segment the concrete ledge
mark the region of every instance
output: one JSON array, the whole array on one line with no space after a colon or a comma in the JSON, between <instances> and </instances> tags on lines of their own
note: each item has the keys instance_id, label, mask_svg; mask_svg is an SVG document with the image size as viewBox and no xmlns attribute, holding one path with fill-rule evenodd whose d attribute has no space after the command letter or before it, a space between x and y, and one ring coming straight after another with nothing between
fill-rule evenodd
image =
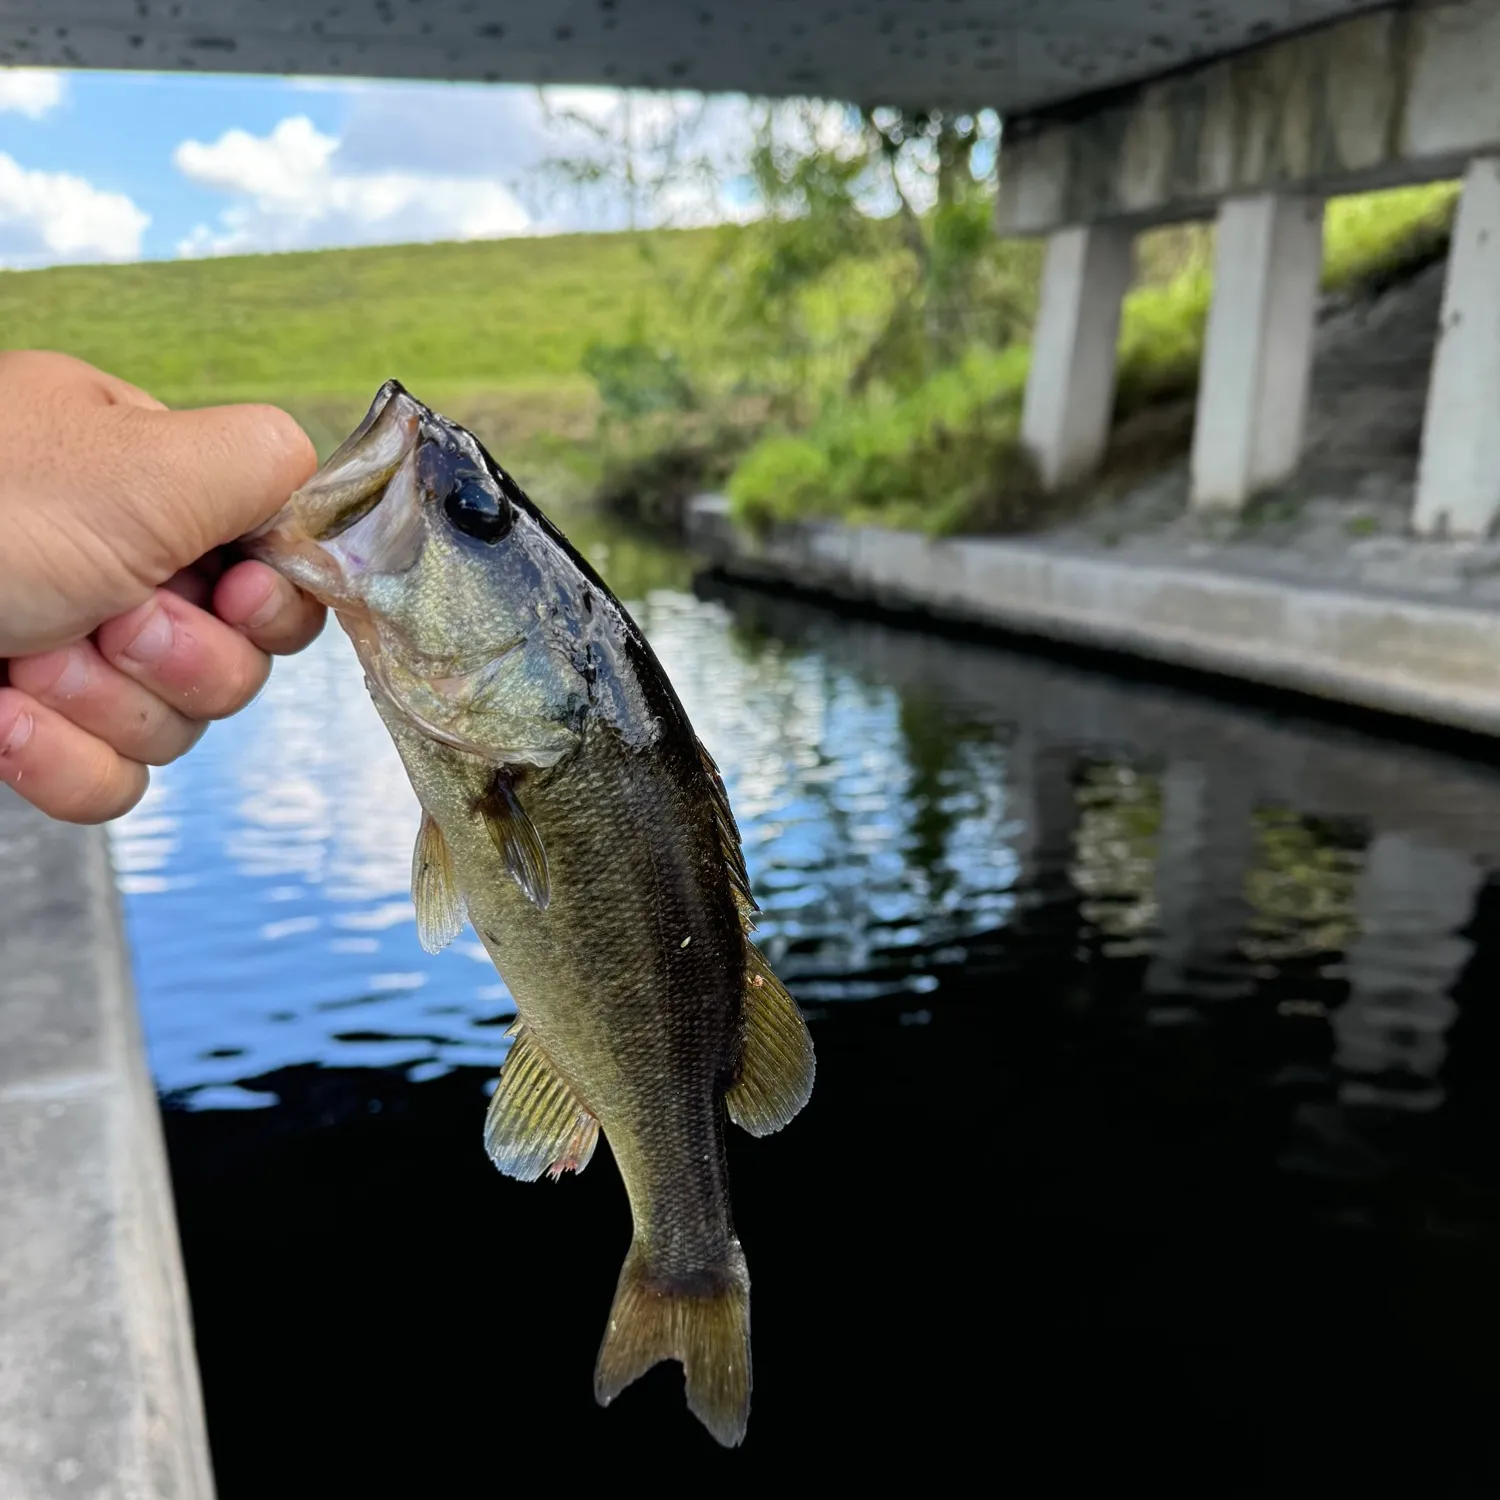
<instances>
[{"instance_id":1,"label":"concrete ledge","mask_svg":"<svg viewBox=\"0 0 1500 1500\"><path fill-rule=\"evenodd\" d=\"M811 523L777 528L761 539L733 527L725 500L710 495L694 501L688 512L689 542L734 577L788 582L830 594L1131 654L1485 734L1500 734L1500 612L1372 593L1328 590L1183 566L1154 566L1073 552L1039 542L966 538L934 541L915 534Z\"/></svg>"},{"instance_id":2,"label":"concrete ledge","mask_svg":"<svg viewBox=\"0 0 1500 1500\"><path fill-rule=\"evenodd\" d=\"M0 787L0 1495L35 1500L82 1496L129 1500L212 1500L213 1486L184 1276L157 1105L139 1034L105 833L52 823Z\"/></svg>"}]
</instances>

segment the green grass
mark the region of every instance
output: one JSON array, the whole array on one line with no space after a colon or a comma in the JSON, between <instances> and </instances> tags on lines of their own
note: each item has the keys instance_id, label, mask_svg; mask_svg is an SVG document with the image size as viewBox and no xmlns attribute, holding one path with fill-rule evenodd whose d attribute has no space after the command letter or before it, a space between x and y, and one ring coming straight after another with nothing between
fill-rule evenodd
<instances>
[{"instance_id":1,"label":"green grass","mask_svg":"<svg viewBox=\"0 0 1500 1500\"><path fill-rule=\"evenodd\" d=\"M383 379L393 376L473 429L539 494L565 499L608 481L609 456L598 433L599 394L582 365L589 346L646 336L652 345L694 347L731 387L757 358L785 358L778 350L752 352L738 333L690 327L688 294L735 231L709 230L563 237L0 273L0 337L6 346L63 349L132 381L174 406L266 399L292 410L325 453L348 432ZM806 413L748 450L729 480L738 513L751 522L818 513L940 530L1024 528L1041 515L1040 496L1017 439L1029 352L1023 343L972 357L900 396L878 389L860 400L838 395L896 289L884 265L862 264L809 300ZM1139 283L1126 301L1121 328L1117 418L1195 392L1211 283L1212 231L1193 225L1143 235L1138 248ZM1379 289L1444 250L1457 189L1447 184L1337 200L1326 220L1325 285L1359 294ZM622 489L690 487L731 464L765 419L712 421L710 412L691 412L633 434L650 451L625 450ZM1016 241L996 248L992 294L1018 336L1030 336L1042 247Z\"/></svg>"},{"instance_id":2,"label":"green grass","mask_svg":"<svg viewBox=\"0 0 1500 1500\"><path fill-rule=\"evenodd\" d=\"M1032 471L1021 450L1019 428L1030 350L1020 347L977 356L898 399L885 396L833 403L805 433L771 433L745 455L727 485L737 518L753 527L815 514L932 531L1025 529L1057 508L1043 503ZM1120 420L1153 405L1192 398L1196 391L1212 283L1212 230L1190 225L1144 235L1138 247L1139 282L1123 304L1115 417ZM1362 296L1378 291L1445 252L1458 188L1436 183L1331 201L1326 214L1323 284L1327 290Z\"/></svg>"},{"instance_id":3,"label":"green grass","mask_svg":"<svg viewBox=\"0 0 1500 1500\"><path fill-rule=\"evenodd\" d=\"M507 449L545 454L549 439L580 439L591 430L598 398L580 363L591 341L617 337L633 314L666 328L676 316L671 282L696 271L715 244L714 232L659 232L648 234L584 235L0 273L0 334L6 347L61 349L119 375L176 407L262 399L291 409L325 452L342 438L384 380L393 376Z\"/></svg>"}]
</instances>

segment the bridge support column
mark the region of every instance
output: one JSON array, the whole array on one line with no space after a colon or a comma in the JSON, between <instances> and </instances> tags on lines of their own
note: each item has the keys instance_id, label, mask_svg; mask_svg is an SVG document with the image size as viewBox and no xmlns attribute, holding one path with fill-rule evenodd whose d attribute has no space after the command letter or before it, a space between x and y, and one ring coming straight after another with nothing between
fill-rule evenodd
<instances>
[{"instance_id":1,"label":"bridge support column","mask_svg":"<svg viewBox=\"0 0 1500 1500\"><path fill-rule=\"evenodd\" d=\"M1100 464L1108 439L1115 392L1117 344L1122 301L1134 273L1134 232L1115 224L1064 228L1049 237L1022 420L1022 438L1048 490L1087 478Z\"/></svg>"},{"instance_id":2,"label":"bridge support column","mask_svg":"<svg viewBox=\"0 0 1500 1500\"><path fill-rule=\"evenodd\" d=\"M1486 536L1500 508L1500 156L1475 158L1468 166L1454 230L1441 311L1438 343L1428 391L1413 525L1418 534L1467 537Z\"/></svg>"},{"instance_id":3,"label":"bridge support column","mask_svg":"<svg viewBox=\"0 0 1500 1500\"><path fill-rule=\"evenodd\" d=\"M1208 321L1192 453L1192 504L1199 509L1240 508L1253 493L1288 478L1298 465L1302 447L1322 253L1323 206L1319 199L1265 193L1225 200L1218 211L1212 300Z\"/></svg>"}]
</instances>

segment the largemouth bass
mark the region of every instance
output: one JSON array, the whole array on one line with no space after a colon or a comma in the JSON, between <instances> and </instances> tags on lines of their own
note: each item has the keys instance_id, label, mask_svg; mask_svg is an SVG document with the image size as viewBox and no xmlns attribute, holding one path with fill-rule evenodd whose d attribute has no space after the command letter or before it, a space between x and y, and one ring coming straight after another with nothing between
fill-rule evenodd
<instances>
[{"instance_id":1,"label":"largemouth bass","mask_svg":"<svg viewBox=\"0 0 1500 1500\"><path fill-rule=\"evenodd\" d=\"M413 858L412 892L422 944L436 953L470 920L515 999L519 1016L485 1123L485 1147L501 1171L526 1181L584 1169L604 1131L628 1191L634 1229L595 1369L595 1397L604 1405L659 1361L681 1362L689 1407L723 1445L739 1444L747 1427L751 1388L748 1272L731 1216L724 1147L725 1117L757 1136L780 1129L808 1100L815 1074L812 1043L798 1010L750 939L756 909L724 783L643 635L608 587L471 435L389 381L355 432L272 521L245 540L248 549L331 607L350 637L423 810Z\"/></svg>"}]
</instances>

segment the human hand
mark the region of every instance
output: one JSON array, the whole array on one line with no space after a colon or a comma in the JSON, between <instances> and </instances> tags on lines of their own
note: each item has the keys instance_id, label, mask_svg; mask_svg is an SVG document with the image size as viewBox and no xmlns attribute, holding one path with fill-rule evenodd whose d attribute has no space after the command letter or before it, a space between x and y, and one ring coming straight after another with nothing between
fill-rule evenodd
<instances>
[{"instance_id":1,"label":"human hand","mask_svg":"<svg viewBox=\"0 0 1500 1500\"><path fill-rule=\"evenodd\" d=\"M0 779L52 817L75 822L103 822L130 809L146 791L149 765L164 765L191 749L210 721L239 711L258 693L269 671L269 655L301 651L321 630L324 610L270 569L221 549L273 514L316 467L313 446L292 417L270 406L243 405L175 412L128 384L66 355L0 352Z\"/></svg>"}]
</instances>

